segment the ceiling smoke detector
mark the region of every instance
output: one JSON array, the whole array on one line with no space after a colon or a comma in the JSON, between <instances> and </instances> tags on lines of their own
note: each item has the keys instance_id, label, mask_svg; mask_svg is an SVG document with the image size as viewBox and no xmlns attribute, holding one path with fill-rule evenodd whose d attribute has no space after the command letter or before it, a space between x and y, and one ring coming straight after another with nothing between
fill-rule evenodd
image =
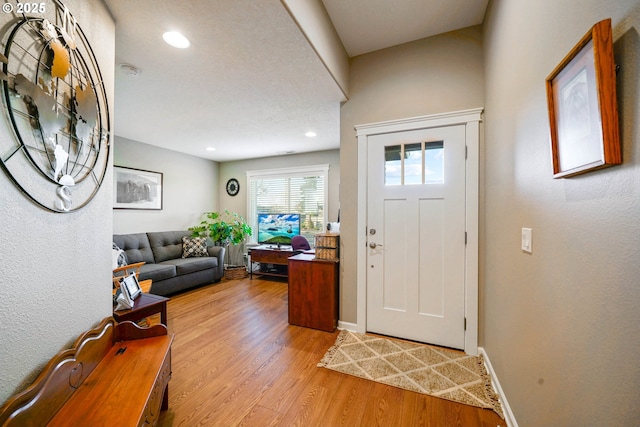
<instances>
[{"instance_id":1,"label":"ceiling smoke detector","mask_svg":"<svg viewBox=\"0 0 640 427\"><path fill-rule=\"evenodd\" d=\"M136 76L140 75L141 71L136 67L132 65L123 63L119 65L119 67L123 73L124 74L128 76L132 76L136 77Z\"/></svg>"}]
</instances>

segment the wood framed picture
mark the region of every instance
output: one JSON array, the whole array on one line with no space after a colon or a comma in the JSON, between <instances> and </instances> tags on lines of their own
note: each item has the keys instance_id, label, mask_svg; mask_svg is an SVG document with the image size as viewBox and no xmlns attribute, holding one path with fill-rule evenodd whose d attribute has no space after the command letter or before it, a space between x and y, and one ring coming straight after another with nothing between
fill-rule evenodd
<instances>
[{"instance_id":1,"label":"wood framed picture","mask_svg":"<svg viewBox=\"0 0 640 427\"><path fill-rule=\"evenodd\" d=\"M142 291L138 281L135 272L122 279L123 288L127 293L130 299L134 300L141 295Z\"/></svg>"},{"instance_id":2,"label":"wood framed picture","mask_svg":"<svg viewBox=\"0 0 640 427\"><path fill-rule=\"evenodd\" d=\"M613 52L613 38L610 18L596 23L546 79L547 96L551 135L551 142L554 178L563 178L622 163L618 123L618 114L616 94L616 73Z\"/></svg>"},{"instance_id":3,"label":"wood framed picture","mask_svg":"<svg viewBox=\"0 0 640 427\"><path fill-rule=\"evenodd\" d=\"M114 171L113 175L114 183L114 194L113 209L131 209L162 210L163 204L163 173L118 166L114 166Z\"/></svg>"}]
</instances>

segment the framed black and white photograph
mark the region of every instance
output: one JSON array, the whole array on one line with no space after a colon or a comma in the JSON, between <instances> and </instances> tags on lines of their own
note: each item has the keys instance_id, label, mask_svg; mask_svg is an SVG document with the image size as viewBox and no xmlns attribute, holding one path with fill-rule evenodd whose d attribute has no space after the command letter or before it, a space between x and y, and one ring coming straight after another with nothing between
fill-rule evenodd
<instances>
[{"instance_id":1,"label":"framed black and white photograph","mask_svg":"<svg viewBox=\"0 0 640 427\"><path fill-rule=\"evenodd\" d=\"M156 210L162 210L163 204L163 173L118 166L114 166L114 196L113 209L133 209Z\"/></svg>"},{"instance_id":2,"label":"framed black and white photograph","mask_svg":"<svg viewBox=\"0 0 640 427\"><path fill-rule=\"evenodd\" d=\"M607 19L596 23L546 79L547 97L550 122L553 169L554 178L564 178L622 163L619 137L615 66L613 54L613 43L611 20Z\"/></svg>"},{"instance_id":3,"label":"framed black and white photograph","mask_svg":"<svg viewBox=\"0 0 640 427\"><path fill-rule=\"evenodd\" d=\"M134 272L128 276L122 279L123 288L129 296L131 300L136 300L134 299L141 295L142 291L136 276Z\"/></svg>"}]
</instances>

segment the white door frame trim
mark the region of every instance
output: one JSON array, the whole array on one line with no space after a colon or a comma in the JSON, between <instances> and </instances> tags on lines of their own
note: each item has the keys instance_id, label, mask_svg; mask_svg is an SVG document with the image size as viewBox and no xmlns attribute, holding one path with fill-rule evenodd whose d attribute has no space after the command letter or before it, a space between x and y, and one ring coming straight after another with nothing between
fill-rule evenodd
<instances>
[{"instance_id":1,"label":"white door frame trim","mask_svg":"<svg viewBox=\"0 0 640 427\"><path fill-rule=\"evenodd\" d=\"M357 239L357 317L356 332L365 333L367 329L366 318L366 309L367 293L366 282L367 272L366 263L367 191L368 164L367 159L368 140L369 136L387 133L455 125L465 125L467 153L465 185L466 191L466 223L467 241L465 259L465 316L466 320L465 343L465 353L472 355L478 355L478 254L479 242L478 238L479 228L479 165L480 125L483 108L467 110L374 123L355 126L358 145Z\"/></svg>"}]
</instances>

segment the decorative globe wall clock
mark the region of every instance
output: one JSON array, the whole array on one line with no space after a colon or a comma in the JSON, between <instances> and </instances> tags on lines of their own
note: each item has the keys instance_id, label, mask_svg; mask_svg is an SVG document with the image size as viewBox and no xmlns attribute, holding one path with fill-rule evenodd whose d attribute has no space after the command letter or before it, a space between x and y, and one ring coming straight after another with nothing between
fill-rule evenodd
<instances>
[{"instance_id":1,"label":"decorative globe wall clock","mask_svg":"<svg viewBox=\"0 0 640 427\"><path fill-rule=\"evenodd\" d=\"M6 113L6 121L16 138L0 141L0 163L9 177L33 202L53 212L71 212L81 209L96 195L105 177L109 156L110 124L106 93L98 63L91 47L82 30L65 5L57 0L39 4L39 10L22 10L23 14L2 35L3 54L0 54L3 105ZM6 14L9 3L5 3L3 9Z\"/></svg>"}]
</instances>

